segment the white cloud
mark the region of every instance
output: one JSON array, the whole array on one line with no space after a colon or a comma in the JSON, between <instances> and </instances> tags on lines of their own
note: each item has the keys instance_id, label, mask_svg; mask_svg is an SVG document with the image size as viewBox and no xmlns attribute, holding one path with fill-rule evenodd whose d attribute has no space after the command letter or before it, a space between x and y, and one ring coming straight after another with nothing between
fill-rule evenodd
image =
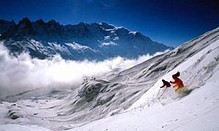
<instances>
[{"instance_id":1,"label":"white cloud","mask_svg":"<svg viewBox=\"0 0 219 131\"><path fill-rule=\"evenodd\" d=\"M10 55L7 49L1 45L3 45L1 42L0 51L0 98L4 98L5 96L17 94L28 90L39 89L50 89L52 88L67 89L71 88L72 89L79 87L84 77L99 76L106 74L106 73L115 70L113 69L118 69L122 70L131 67L136 64L140 63L152 57L148 55L142 56L137 59L130 60L119 57L99 62L85 61L67 61L63 59L59 56L56 56L52 58L43 60L32 58L27 53L23 53L16 57Z\"/></svg>"}]
</instances>

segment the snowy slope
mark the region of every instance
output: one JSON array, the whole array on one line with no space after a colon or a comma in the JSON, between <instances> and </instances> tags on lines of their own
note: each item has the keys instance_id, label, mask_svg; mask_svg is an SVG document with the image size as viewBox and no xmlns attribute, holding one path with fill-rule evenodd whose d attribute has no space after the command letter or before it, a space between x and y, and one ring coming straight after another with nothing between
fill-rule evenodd
<instances>
[{"instance_id":1,"label":"snowy slope","mask_svg":"<svg viewBox=\"0 0 219 131\"><path fill-rule=\"evenodd\" d=\"M219 88L218 90L219 83L218 79L219 75L219 39L202 50L198 53L189 58L184 62L180 64L170 72L164 75L155 83L153 87L148 90L145 94L128 109L118 115L113 116L102 119L88 124L84 126L73 129L71 131L81 130L100 131L104 130L121 131L136 130L140 131L151 130L192 130L218 130L219 128L218 122L219 116L219 95L218 97ZM191 94L182 98L177 97L172 88L167 89L161 98L158 94L159 88L162 84L161 79L171 80L171 75L180 70L182 73L182 79L186 82L186 87L191 89L195 89Z\"/></svg>"},{"instance_id":2,"label":"snowy slope","mask_svg":"<svg viewBox=\"0 0 219 131\"><path fill-rule=\"evenodd\" d=\"M3 99L0 104L0 125L0 129L4 129L12 124L20 128L19 125L26 125L29 129L31 125L35 125L53 130L69 130L74 131L83 130L85 131L90 130L101 131L106 130L119 131L138 130L138 131L153 130L218 130L219 128L217 121L219 117L218 91L219 61L219 28L218 28L207 33L184 44L173 50L154 57L136 66L118 73L114 72L109 73L104 76L100 76L91 80L85 81L75 90L53 90L50 92L39 95L38 90L28 91L21 94ZM174 94L173 87L166 90L162 96L157 95L161 84L161 79L171 80L171 75L178 71L182 72L180 78L183 80L187 88L194 89L189 95L181 98Z\"/></svg>"},{"instance_id":3,"label":"snowy slope","mask_svg":"<svg viewBox=\"0 0 219 131\"><path fill-rule=\"evenodd\" d=\"M6 125L0 125L0 130L3 131L51 131L51 130L44 128L34 125L28 125L30 126L26 125L20 125L12 124L8 124Z\"/></svg>"},{"instance_id":4,"label":"snowy slope","mask_svg":"<svg viewBox=\"0 0 219 131\"><path fill-rule=\"evenodd\" d=\"M113 131L147 131L145 130L158 131L162 130L169 131L188 131L192 130L197 131L215 131L219 129L218 121L219 117L219 95L218 97L219 88L218 90L219 83L218 79L219 75L219 68L218 65L216 69L215 67L215 72L211 78L207 80L206 84L198 89L194 91L189 95L179 100L175 100L171 103L169 103L164 106L157 100L155 100L149 104L143 105L142 107L138 108L110 117L99 120L81 127L75 128L69 131L76 131L80 130L87 131L106 131L104 130ZM145 101L149 101L146 98Z\"/></svg>"}]
</instances>

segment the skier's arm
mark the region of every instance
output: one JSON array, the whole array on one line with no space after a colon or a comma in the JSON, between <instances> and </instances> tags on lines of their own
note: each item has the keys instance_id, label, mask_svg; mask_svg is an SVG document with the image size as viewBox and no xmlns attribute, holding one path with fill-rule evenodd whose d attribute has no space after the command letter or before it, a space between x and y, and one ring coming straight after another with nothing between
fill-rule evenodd
<instances>
[{"instance_id":1,"label":"skier's arm","mask_svg":"<svg viewBox=\"0 0 219 131\"><path fill-rule=\"evenodd\" d=\"M162 88L166 85L164 85L159 88Z\"/></svg>"},{"instance_id":2,"label":"skier's arm","mask_svg":"<svg viewBox=\"0 0 219 131\"><path fill-rule=\"evenodd\" d=\"M173 83L171 80L170 83L175 84L177 82L173 81Z\"/></svg>"}]
</instances>

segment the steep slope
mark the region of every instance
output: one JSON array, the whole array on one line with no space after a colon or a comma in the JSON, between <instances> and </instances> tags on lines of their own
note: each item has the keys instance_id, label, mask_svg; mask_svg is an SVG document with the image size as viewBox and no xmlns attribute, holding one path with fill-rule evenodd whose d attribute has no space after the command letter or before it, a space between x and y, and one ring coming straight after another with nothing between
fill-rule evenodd
<instances>
[{"instance_id":1,"label":"steep slope","mask_svg":"<svg viewBox=\"0 0 219 131\"><path fill-rule=\"evenodd\" d=\"M219 65L214 70L214 72L211 77L211 78L207 80L205 84L198 89L194 91L189 95L184 97L185 98L169 101L165 101L168 99L155 99L149 102L148 99L143 100L148 103L138 108L118 114L112 117L108 117L88 124L84 126L76 128L69 130L70 131L86 130L93 131L113 130L114 131L126 131L130 130L141 131L149 130L164 131L176 131L180 130L184 131L195 130L201 130L205 131L212 130L218 130L219 128L218 122L219 114L219 95L218 97L219 88L218 90L219 83L218 79L219 75ZM167 102L164 106L162 103L163 101ZM167 94L168 96L172 94Z\"/></svg>"},{"instance_id":2,"label":"steep slope","mask_svg":"<svg viewBox=\"0 0 219 131\"><path fill-rule=\"evenodd\" d=\"M27 18L25 18L17 24L13 22L6 21L2 20L0 22L0 39L4 41L4 45L14 54L19 53L25 51L29 52L32 57L36 57L42 59L53 56L56 54L60 54L64 59L78 60L82 60L86 59L91 60L101 60L105 59L119 56L129 58L136 58L140 55L149 54L153 54L157 52L166 50L171 48L161 44L153 41L149 38L138 32L132 32L127 29L123 27L116 27L103 22L101 23L94 23L88 24L82 22L76 25L66 25L64 26L53 20L45 23L42 19L32 22Z\"/></svg>"},{"instance_id":3,"label":"steep slope","mask_svg":"<svg viewBox=\"0 0 219 131\"><path fill-rule=\"evenodd\" d=\"M162 68L157 65L153 68L159 76L156 76L155 79L151 80L149 84L145 81L146 87L152 83L151 88L127 110L120 114L115 116L106 118L86 125L78 128L73 129L70 131L79 130L123 130L187 130L218 130L219 128L217 121L219 112L218 107L218 91L219 82L217 79L219 75L219 39L218 41L219 33L217 28L213 31L205 34L181 46L171 53L170 51L165 55L169 56L165 62L158 61L160 56L158 56L149 60L151 64L157 64L153 62L162 62L160 63L172 62L173 69L164 74L161 73L166 68ZM162 84L161 79L171 80L171 75L178 71L181 71L181 77L184 81L187 88L191 89L195 89L190 95L179 99L172 88L167 89L162 96L158 96L159 88ZM140 69L135 67L123 72L132 76L132 81L136 83L136 84L131 87L135 88L139 88L136 81L141 80L143 76L147 78L147 74L144 70L141 72L135 71ZM153 70L147 70L153 79ZM148 62L146 62L136 67L149 68L144 66L142 66ZM168 55L178 50L177 55ZM182 59L179 59L183 54ZM156 61L152 60L156 58ZM166 69L171 69L170 67Z\"/></svg>"}]
</instances>

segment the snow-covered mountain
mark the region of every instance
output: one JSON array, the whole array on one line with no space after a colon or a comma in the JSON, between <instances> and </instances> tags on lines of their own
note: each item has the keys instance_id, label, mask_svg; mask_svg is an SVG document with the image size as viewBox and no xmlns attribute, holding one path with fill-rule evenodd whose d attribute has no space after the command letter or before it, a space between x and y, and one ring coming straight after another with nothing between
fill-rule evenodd
<instances>
[{"instance_id":1,"label":"snow-covered mountain","mask_svg":"<svg viewBox=\"0 0 219 131\"><path fill-rule=\"evenodd\" d=\"M103 22L101 23L96 23L88 24L82 22L76 25L66 25L64 26L53 20L45 23L42 19L32 22L27 18L25 18L17 24L13 22L8 21L0 20L0 39L4 40L4 44L12 53L16 54L25 51L29 52L32 57L36 57L42 59L59 54L65 59L80 60L86 59L91 60L101 60L118 56L129 58L136 58L141 55L148 54L153 54L159 51L163 51L171 48L161 44L153 41L139 32L133 32L123 27L116 27Z\"/></svg>"},{"instance_id":2,"label":"snow-covered mountain","mask_svg":"<svg viewBox=\"0 0 219 131\"><path fill-rule=\"evenodd\" d=\"M218 130L219 106L219 98L218 94L219 90L219 83L218 79L219 75L219 27L181 45L175 49L154 57L140 64L121 72L111 72L102 76L86 80L75 90L69 91L64 91L54 90L49 93L37 95L38 90L28 91L14 96L10 96L3 99L0 104L0 125L0 129L5 130L21 129L32 130L36 129L43 130L65 130L74 131L83 130L100 131L107 130L120 131L135 130L139 131L152 130L213 130ZM193 90L188 96L178 97L174 92L173 88L169 88L165 90L159 90L163 79L170 81L172 75L178 71L181 72L180 78L183 80L186 87ZM159 92L163 92L163 95L159 95Z\"/></svg>"}]
</instances>

